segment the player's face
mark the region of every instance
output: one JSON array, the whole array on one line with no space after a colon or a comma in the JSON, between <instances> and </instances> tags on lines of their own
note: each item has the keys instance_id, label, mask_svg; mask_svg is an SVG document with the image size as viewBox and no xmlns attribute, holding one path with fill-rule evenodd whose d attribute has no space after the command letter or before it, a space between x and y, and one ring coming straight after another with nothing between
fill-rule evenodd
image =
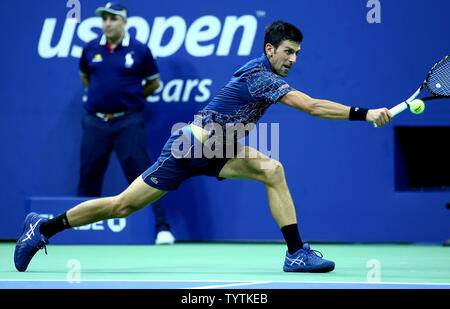
<instances>
[{"instance_id":1,"label":"player's face","mask_svg":"<svg viewBox=\"0 0 450 309\"><path fill-rule=\"evenodd\" d=\"M269 42L266 46L266 54L268 58L271 65L272 71L277 74L284 77L288 75L290 70L292 66L296 62L298 54L300 50L300 43L288 40L285 40L275 49Z\"/></svg>"},{"instance_id":2,"label":"player's face","mask_svg":"<svg viewBox=\"0 0 450 309\"><path fill-rule=\"evenodd\" d=\"M114 41L120 38L124 32L125 27L126 23L126 20L121 17L121 16L104 12L102 15L102 30L108 40L113 41Z\"/></svg>"}]
</instances>

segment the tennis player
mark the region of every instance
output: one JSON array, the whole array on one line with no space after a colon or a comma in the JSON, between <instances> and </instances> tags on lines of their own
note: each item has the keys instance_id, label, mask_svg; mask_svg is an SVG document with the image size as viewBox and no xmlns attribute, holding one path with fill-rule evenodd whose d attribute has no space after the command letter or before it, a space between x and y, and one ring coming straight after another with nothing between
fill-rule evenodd
<instances>
[{"instance_id":1,"label":"tennis player","mask_svg":"<svg viewBox=\"0 0 450 309\"><path fill-rule=\"evenodd\" d=\"M25 271L35 253L46 246L53 235L66 229L81 226L102 220L126 217L161 198L169 191L176 190L183 181L193 176L204 175L216 177L220 180L227 178L234 179L249 179L261 182L265 185L271 212L285 239L287 247L283 270L289 272L329 272L335 268L334 262L324 259L321 253L311 249L308 243L304 243L299 234L295 209L286 181L282 164L251 147L238 144L236 138L231 142L235 152L233 157L218 156L211 158L194 156L191 146L183 151L182 155L174 154L175 144L181 141L198 141L206 144L212 135L211 130L207 130L208 124L220 125L225 131L228 125L256 123L268 108L277 101L319 118L333 120L356 120L374 122L380 127L391 121L393 117L387 108L373 109L346 106L335 102L313 98L291 87L283 78L288 75L297 58L303 38L301 31L291 24L281 21L277 21L265 28L264 55L248 62L234 73L231 79L207 105L196 116L193 122L172 134L165 145L158 160L123 192L116 196L94 199L82 203L54 218L49 220L35 213L29 213L25 219L24 230L16 245L14 259L17 270ZM223 139L224 146L230 146L230 139Z\"/></svg>"}]
</instances>

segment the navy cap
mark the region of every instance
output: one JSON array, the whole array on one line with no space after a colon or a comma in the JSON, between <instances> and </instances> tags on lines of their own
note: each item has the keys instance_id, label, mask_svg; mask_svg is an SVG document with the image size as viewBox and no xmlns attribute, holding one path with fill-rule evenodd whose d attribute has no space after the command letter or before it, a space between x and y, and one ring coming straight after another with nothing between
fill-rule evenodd
<instances>
[{"instance_id":1,"label":"navy cap","mask_svg":"<svg viewBox=\"0 0 450 309\"><path fill-rule=\"evenodd\" d=\"M127 17L127 10L124 6L117 2L108 2L104 7L100 7L96 9L95 14L101 16L103 12L107 12L113 14L122 16L125 20Z\"/></svg>"}]
</instances>

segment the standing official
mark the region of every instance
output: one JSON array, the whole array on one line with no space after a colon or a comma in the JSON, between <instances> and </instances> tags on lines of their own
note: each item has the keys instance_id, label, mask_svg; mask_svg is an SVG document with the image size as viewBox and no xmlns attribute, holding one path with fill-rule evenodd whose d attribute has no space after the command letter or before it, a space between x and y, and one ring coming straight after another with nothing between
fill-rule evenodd
<instances>
[{"instance_id":1,"label":"standing official","mask_svg":"<svg viewBox=\"0 0 450 309\"><path fill-rule=\"evenodd\" d=\"M125 30L127 22L127 10L118 2L109 2L103 7L98 8L95 13L102 17L102 36L87 43L83 50L80 62L80 75L82 82L87 89L87 99L85 106L87 113L82 121L83 133L81 151L81 159L80 178L78 188L78 195L92 197L101 195L103 178L107 168L111 152L115 150L123 170L129 183L133 181L148 168L151 163L146 148L146 132L143 113L146 97L153 93L159 86L159 73L155 62L149 48L129 35ZM170 244L175 242L161 204L154 202L153 207L156 225L156 244Z\"/></svg>"}]
</instances>

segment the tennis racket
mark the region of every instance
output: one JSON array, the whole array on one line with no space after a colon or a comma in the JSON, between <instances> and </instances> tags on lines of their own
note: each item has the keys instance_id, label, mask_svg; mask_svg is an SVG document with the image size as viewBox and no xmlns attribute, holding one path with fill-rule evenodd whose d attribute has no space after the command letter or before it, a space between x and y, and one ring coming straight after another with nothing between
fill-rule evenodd
<instances>
[{"instance_id":1,"label":"tennis racket","mask_svg":"<svg viewBox=\"0 0 450 309\"><path fill-rule=\"evenodd\" d=\"M403 102L391 108L389 111L395 116L397 115L409 107L410 103L419 96L420 92L426 87L428 91L432 96L425 97L420 99L423 101L427 101L437 99L449 98L450 94L450 55L448 55L434 65L429 72L426 78L420 87L416 91L413 95ZM376 123L374 123L374 127L378 127Z\"/></svg>"}]
</instances>

